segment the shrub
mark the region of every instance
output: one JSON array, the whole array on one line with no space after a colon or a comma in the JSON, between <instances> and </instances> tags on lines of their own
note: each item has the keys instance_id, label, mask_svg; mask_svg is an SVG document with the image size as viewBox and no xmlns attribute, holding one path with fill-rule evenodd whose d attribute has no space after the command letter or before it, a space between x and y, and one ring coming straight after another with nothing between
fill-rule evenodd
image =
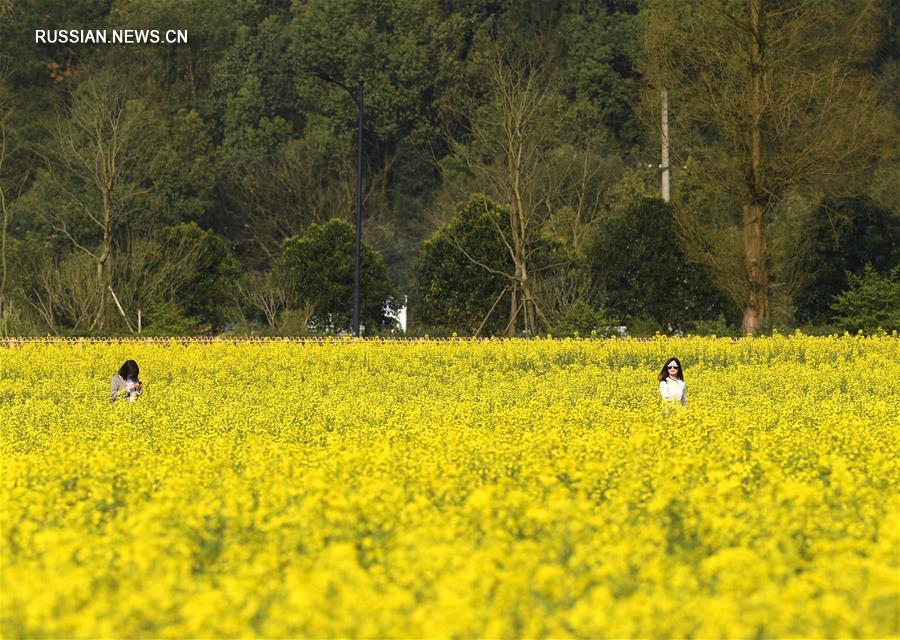
<instances>
[{"instance_id":1,"label":"shrub","mask_svg":"<svg viewBox=\"0 0 900 640\"><path fill-rule=\"evenodd\" d=\"M889 331L900 328L900 265L895 266L887 276L880 275L871 264L866 264L861 274L846 273L850 285L848 289L837 296L831 307L835 314L835 323L840 329L853 332L860 330L870 334L880 328Z\"/></svg>"}]
</instances>

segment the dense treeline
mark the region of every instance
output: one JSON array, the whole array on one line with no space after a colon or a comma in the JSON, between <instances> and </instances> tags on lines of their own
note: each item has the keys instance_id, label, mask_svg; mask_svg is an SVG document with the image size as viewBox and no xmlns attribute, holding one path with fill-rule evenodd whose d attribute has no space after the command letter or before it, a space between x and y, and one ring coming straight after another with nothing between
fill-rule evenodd
<instances>
[{"instance_id":1,"label":"dense treeline","mask_svg":"<svg viewBox=\"0 0 900 640\"><path fill-rule=\"evenodd\" d=\"M900 329L900 161L896 152L900 66L897 5L889 0L723 0L673 3L662 0L235 0L76 0L68 3L11 0L0 3L0 202L2 213L0 331L6 334L117 333L141 330L158 334L214 332L294 333L347 331L352 303L356 106L344 90L312 73L317 69L365 90L362 318L366 334L397 331L396 314L405 304L408 331L435 334L604 334L626 324L631 334L678 331L752 333L799 326L810 331ZM188 43L147 45L35 44L34 30L144 28L188 30ZM666 92L672 201L660 199L661 96Z\"/></svg>"}]
</instances>

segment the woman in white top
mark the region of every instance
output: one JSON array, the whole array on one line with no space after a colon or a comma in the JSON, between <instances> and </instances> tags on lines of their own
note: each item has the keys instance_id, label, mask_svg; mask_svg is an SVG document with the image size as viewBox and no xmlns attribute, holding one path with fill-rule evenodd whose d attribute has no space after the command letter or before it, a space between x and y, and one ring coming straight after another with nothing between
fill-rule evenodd
<instances>
[{"instance_id":1,"label":"woman in white top","mask_svg":"<svg viewBox=\"0 0 900 640\"><path fill-rule=\"evenodd\" d=\"M679 400L682 406L686 406L686 385L684 381L683 372L680 361L674 357L669 359L662 369L658 377L660 384L660 391L663 401L673 403Z\"/></svg>"}]
</instances>

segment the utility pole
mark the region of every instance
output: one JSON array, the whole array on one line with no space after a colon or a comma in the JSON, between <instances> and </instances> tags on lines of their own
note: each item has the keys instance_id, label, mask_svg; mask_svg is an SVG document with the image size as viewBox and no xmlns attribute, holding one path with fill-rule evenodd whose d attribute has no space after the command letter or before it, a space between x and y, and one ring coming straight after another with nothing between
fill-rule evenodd
<instances>
[{"instance_id":1,"label":"utility pole","mask_svg":"<svg viewBox=\"0 0 900 640\"><path fill-rule=\"evenodd\" d=\"M662 88L661 93L661 162L660 166L661 172L661 196L664 201L670 202L670 175L669 152L668 119L668 109L667 90Z\"/></svg>"}]
</instances>

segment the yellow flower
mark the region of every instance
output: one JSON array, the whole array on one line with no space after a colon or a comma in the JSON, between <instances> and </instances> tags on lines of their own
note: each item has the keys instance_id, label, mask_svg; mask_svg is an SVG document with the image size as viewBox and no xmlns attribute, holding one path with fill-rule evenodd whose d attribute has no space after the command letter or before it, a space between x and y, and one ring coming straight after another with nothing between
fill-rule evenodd
<instances>
[{"instance_id":1,"label":"yellow flower","mask_svg":"<svg viewBox=\"0 0 900 640\"><path fill-rule=\"evenodd\" d=\"M797 334L747 340L656 337L650 340L356 341L73 344L51 341L0 349L0 602L0 633L6 637L730 637L900 637L900 440L896 437L900 348L898 336L812 338ZM101 371L127 358L135 358L155 390L126 412L110 405ZM692 399L687 407L660 411L655 373L673 353L683 361ZM191 386L196 377L217 379L216 393L196 395ZM48 359L68 385L46 392Z\"/></svg>"}]
</instances>

